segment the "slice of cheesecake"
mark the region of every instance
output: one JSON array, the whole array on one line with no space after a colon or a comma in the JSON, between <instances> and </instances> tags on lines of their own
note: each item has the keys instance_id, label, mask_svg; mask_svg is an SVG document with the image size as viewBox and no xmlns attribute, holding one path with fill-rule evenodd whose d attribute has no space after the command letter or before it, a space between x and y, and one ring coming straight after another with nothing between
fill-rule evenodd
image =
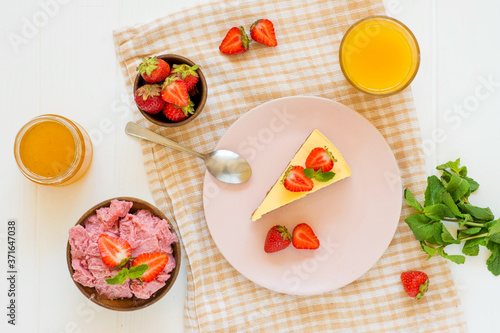
<instances>
[{"instance_id":1,"label":"slice of cheesecake","mask_svg":"<svg viewBox=\"0 0 500 333\"><path fill-rule=\"evenodd\" d=\"M271 188L262 202L252 215L250 220L255 221L261 218L263 215L288 204L294 201L350 176L351 172L346 162L341 154L338 150L319 130L315 129L308 137L279 177L275 183ZM332 170L336 174L333 178L326 182L320 182L313 180L314 186L312 190L307 192L292 192L286 189L282 181L287 170L292 166L305 166L305 161L312 150L317 147L327 148L336 160Z\"/></svg>"}]
</instances>

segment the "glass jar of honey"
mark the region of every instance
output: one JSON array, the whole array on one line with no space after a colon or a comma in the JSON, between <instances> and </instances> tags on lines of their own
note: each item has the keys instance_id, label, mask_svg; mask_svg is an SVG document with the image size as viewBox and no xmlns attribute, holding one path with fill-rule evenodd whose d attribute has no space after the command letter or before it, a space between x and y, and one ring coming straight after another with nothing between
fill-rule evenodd
<instances>
[{"instance_id":1,"label":"glass jar of honey","mask_svg":"<svg viewBox=\"0 0 500 333\"><path fill-rule=\"evenodd\" d=\"M88 169L92 160L93 148L89 135L80 125L64 117L57 115L48 114L36 117L21 128L15 139L14 153L17 164L24 176L36 183L43 185L62 186L72 184L83 176Z\"/></svg>"},{"instance_id":2,"label":"glass jar of honey","mask_svg":"<svg viewBox=\"0 0 500 333\"><path fill-rule=\"evenodd\" d=\"M413 80L418 70L420 62L420 52L418 43L412 32L402 22L386 16L371 16L354 23L346 32L340 44L339 55L340 67L347 80L356 88L364 92L375 95L388 95L396 93L407 87Z\"/></svg>"}]
</instances>

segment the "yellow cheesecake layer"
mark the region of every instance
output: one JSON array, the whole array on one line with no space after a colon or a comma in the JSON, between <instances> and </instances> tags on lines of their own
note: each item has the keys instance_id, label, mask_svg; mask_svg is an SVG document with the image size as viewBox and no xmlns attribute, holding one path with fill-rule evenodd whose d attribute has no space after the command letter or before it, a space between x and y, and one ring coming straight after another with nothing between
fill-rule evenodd
<instances>
[{"instance_id":1,"label":"yellow cheesecake layer","mask_svg":"<svg viewBox=\"0 0 500 333\"><path fill-rule=\"evenodd\" d=\"M262 217L263 215L303 197L350 176L351 172L346 162L341 154L337 149L319 130L315 129L309 136L297 152L266 196L258 208L252 215L251 220L255 221ZM327 147L337 161L332 170L336 174L329 182L319 182L313 179L314 187L310 192L292 192L287 190L281 182L286 171L291 165L296 166L301 166L305 167L305 162L310 152L317 147Z\"/></svg>"}]
</instances>

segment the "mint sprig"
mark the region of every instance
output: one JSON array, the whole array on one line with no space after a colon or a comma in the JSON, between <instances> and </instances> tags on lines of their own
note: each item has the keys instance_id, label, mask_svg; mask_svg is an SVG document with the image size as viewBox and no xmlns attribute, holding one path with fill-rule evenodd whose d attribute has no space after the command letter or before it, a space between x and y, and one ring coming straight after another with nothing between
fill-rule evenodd
<instances>
[{"instance_id":1,"label":"mint sprig","mask_svg":"<svg viewBox=\"0 0 500 333\"><path fill-rule=\"evenodd\" d=\"M437 166L436 169L442 171L441 177L433 176L428 177L424 203L419 203L408 188L404 190L404 196L407 204L418 212L409 216L404 220L408 225L421 245L422 250L427 254L429 259L437 253L442 257L458 264L465 263L465 255L450 255L445 252L446 245L463 243L462 254L469 256L478 256L480 246L484 246L492 252L486 262L487 267L495 276L500 275L500 219L495 220L492 212L489 207L484 208L473 205L469 202L469 196L479 188L479 184L473 179L467 176L467 168L460 165L460 159ZM444 223L456 223L459 227L455 238L447 229Z\"/></svg>"},{"instance_id":2,"label":"mint sprig","mask_svg":"<svg viewBox=\"0 0 500 333\"><path fill-rule=\"evenodd\" d=\"M144 273L148 270L149 266L146 264L142 264L140 265L135 266L128 268L124 268L114 276L110 278L106 278L105 281L109 284L111 285L122 284L128 279L140 279Z\"/></svg>"},{"instance_id":3,"label":"mint sprig","mask_svg":"<svg viewBox=\"0 0 500 333\"><path fill-rule=\"evenodd\" d=\"M308 178L318 180L316 181L322 182L326 182L332 179L335 175L335 173L331 171L326 172L322 172L322 169L318 169L317 171L314 171L314 169L304 168L304 173Z\"/></svg>"}]
</instances>

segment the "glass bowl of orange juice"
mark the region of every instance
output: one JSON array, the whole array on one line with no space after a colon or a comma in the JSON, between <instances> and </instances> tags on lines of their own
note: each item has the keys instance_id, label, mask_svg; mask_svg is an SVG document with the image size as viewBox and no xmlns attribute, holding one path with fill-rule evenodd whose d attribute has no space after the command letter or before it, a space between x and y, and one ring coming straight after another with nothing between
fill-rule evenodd
<instances>
[{"instance_id":1,"label":"glass bowl of orange juice","mask_svg":"<svg viewBox=\"0 0 500 333\"><path fill-rule=\"evenodd\" d=\"M48 114L36 117L21 128L15 139L14 154L18 167L25 177L36 183L44 185L61 186L68 185L75 182L83 176L91 164L93 150L91 140L86 131L78 124L64 117L57 115Z\"/></svg>"},{"instance_id":2,"label":"glass bowl of orange juice","mask_svg":"<svg viewBox=\"0 0 500 333\"><path fill-rule=\"evenodd\" d=\"M339 59L342 71L347 80L356 88L368 94L381 95L388 95L396 93L407 87L413 80L418 70L420 62L420 51L418 43L414 35L404 24L397 20L386 16L370 16L355 23L347 30L340 44Z\"/></svg>"}]
</instances>

